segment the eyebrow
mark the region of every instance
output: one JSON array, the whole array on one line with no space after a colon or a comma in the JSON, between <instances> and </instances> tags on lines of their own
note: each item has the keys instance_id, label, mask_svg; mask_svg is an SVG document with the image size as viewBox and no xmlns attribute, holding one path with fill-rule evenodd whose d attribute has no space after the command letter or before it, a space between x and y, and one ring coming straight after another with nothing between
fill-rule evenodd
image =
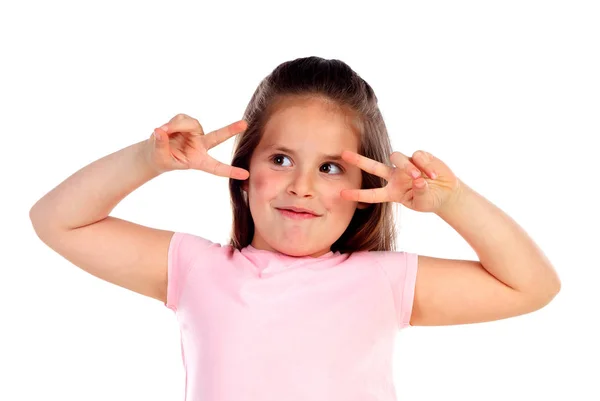
<instances>
[{"instance_id":1,"label":"eyebrow","mask_svg":"<svg viewBox=\"0 0 600 401\"><path fill-rule=\"evenodd\" d=\"M292 150L283 146L273 145L266 148L268 149L276 151L280 151L285 153L289 153L293 155L297 154ZM321 154L324 158L332 160L343 161L344 161L341 156L340 154L328 155L330 154Z\"/></svg>"}]
</instances>

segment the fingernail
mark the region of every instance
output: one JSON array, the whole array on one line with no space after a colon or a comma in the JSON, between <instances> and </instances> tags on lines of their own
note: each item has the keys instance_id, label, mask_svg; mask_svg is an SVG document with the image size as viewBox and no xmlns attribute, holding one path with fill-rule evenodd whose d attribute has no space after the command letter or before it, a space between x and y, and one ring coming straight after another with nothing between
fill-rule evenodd
<instances>
[{"instance_id":1,"label":"fingernail","mask_svg":"<svg viewBox=\"0 0 600 401\"><path fill-rule=\"evenodd\" d=\"M418 179L421 175L421 173L415 170L412 170L411 172L411 176L416 179L417 177Z\"/></svg>"},{"instance_id":2,"label":"fingernail","mask_svg":"<svg viewBox=\"0 0 600 401\"><path fill-rule=\"evenodd\" d=\"M168 125L164 124L166 125L164 125L161 127L159 128L162 130L166 132L168 132Z\"/></svg>"}]
</instances>

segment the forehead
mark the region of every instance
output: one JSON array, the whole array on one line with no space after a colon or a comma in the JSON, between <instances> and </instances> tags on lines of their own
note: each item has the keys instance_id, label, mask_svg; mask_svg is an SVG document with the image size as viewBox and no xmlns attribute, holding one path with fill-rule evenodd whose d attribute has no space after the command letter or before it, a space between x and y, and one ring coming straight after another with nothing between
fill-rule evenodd
<instances>
[{"instance_id":1,"label":"forehead","mask_svg":"<svg viewBox=\"0 0 600 401\"><path fill-rule=\"evenodd\" d=\"M318 99L305 99L303 100L284 100L277 105L266 124L258 148L263 149L279 145L302 151L334 154L346 149L358 152L359 134L353 123L353 116L328 102Z\"/></svg>"}]
</instances>

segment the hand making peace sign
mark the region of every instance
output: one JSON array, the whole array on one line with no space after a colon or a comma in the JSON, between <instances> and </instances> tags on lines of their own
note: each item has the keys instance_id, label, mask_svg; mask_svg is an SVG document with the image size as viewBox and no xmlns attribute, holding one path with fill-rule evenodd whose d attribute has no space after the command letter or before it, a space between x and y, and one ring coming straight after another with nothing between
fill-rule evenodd
<instances>
[{"instance_id":1,"label":"hand making peace sign","mask_svg":"<svg viewBox=\"0 0 600 401\"><path fill-rule=\"evenodd\" d=\"M343 159L369 173L383 178L388 182L384 188L342 190L341 195L344 199L368 203L389 202L397 202L415 211L437 213L451 201L455 201L459 196L462 189L461 182L444 162L429 153L422 151L416 151L411 159L399 152L393 152L390 156L390 161L397 167L391 167L351 151L345 150L342 154Z\"/></svg>"}]
</instances>

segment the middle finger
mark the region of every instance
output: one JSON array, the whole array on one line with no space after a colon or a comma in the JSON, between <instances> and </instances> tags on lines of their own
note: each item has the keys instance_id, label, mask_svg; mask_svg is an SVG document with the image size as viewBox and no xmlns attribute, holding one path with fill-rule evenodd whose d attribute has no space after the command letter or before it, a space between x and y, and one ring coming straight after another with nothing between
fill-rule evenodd
<instances>
[{"instance_id":1,"label":"middle finger","mask_svg":"<svg viewBox=\"0 0 600 401\"><path fill-rule=\"evenodd\" d=\"M247 124L244 119L236 122L219 129L211 132L205 135L205 138L208 142L207 148L210 149L232 137L246 130L247 128Z\"/></svg>"}]
</instances>

